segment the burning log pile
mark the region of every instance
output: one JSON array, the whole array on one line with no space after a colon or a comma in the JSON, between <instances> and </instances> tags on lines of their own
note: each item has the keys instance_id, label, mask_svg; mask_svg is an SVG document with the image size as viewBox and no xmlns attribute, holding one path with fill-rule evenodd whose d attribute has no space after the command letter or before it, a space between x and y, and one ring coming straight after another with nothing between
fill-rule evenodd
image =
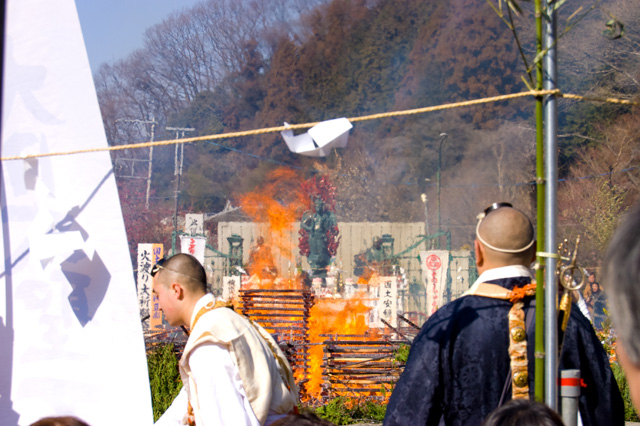
<instances>
[{"instance_id":1,"label":"burning log pile","mask_svg":"<svg viewBox=\"0 0 640 426\"><path fill-rule=\"evenodd\" d=\"M308 370L308 355L309 339L308 335L310 310L314 303L314 295L311 291L299 289L248 289L239 291L240 309L242 314L259 324L273 335L287 356L296 378L305 378Z\"/></svg>"},{"instance_id":2,"label":"burning log pile","mask_svg":"<svg viewBox=\"0 0 640 426\"><path fill-rule=\"evenodd\" d=\"M262 326L275 337L288 357L301 392L301 400L312 405L325 403L338 396L363 397L384 401L388 398L403 369L403 364L395 360L395 353L401 344L410 344L409 340L393 340L407 337L394 328L391 336L382 334L380 329L370 329L364 322L364 314L370 309L358 301L353 302L321 298L316 300L312 291L297 289L247 289L239 291L239 312ZM417 326L411 324L414 331Z\"/></svg>"},{"instance_id":3,"label":"burning log pile","mask_svg":"<svg viewBox=\"0 0 640 426\"><path fill-rule=\"evenodd\" d=\"M406 344L406 341L379 340L370 340L372 336L364 335L322 335L331 339L324 341L323 376L323 397L330 399L340 396L363 397L371 398L384 402L390 395L394 385L399 378L404 366L405 365L395 360L395 353L402 343Z\"/></svg>"}]
</instances>

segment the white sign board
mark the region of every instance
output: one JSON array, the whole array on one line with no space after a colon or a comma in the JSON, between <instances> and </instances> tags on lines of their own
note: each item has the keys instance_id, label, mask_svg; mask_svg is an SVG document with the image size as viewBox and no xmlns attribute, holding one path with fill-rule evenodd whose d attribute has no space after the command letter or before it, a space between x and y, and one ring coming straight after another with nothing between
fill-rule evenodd
<instances>
[{"instance_id":1,"label":"white sign board","mask_svg":"<svg viewBox=\"0 0 640 426\"><path fill-rule=\"evenodd\" d=\"M223 279L222 300L229 301L233 300L236 296L241 284L240 276L224 276Z\"/></svg>"},{"instance_id":2,"label":"white sign board","mask_svg":"<svg viewBox=\"0 0 640 426\"><path fill-rule=\"evenodd\" d=\"M430 316L440 307L444 304L444 293L446 289L446 285L449 263L449 252L444 250L436 250L432 251L420 251L420 259L427 296L427 314Z\"/></svg>"},{"instance_id":3,"label":"white sign board","mask_svg":"<svg viewBox=\"0 0 640 426\"><path fill-rule=\"evenodd\" d=\"M141 318L149 318L148 330L153 331L162 325L162 313L159 309L157 298L152 292L152 284L151 269L163 256L163 244L138 244L137 273L137 286L138 300Z\"/></svg>"},{"instance_id":4,"label":"white sign board","mask_svg":"<svg viewBox=\"0 0 640 426\"><path fill-rule=\"evenodd\" d=\"M153 244L138 244L137 269L137 287L138 301L141 317L146 319L150 314L150 304L152 289L152 283L150 274L151 268L154 264L153 257Z\"/></svg>"},{"instance_id":5,"label":"white sign board","mask_svg":"<svg viewBox=\"0 0 640 426\"><path fill-rule=\"evenodd\" d=\"M398 287L398 282L396 276L390 276L386 277L378 277L379 297L379 303L378 308L379 314L379 318L384 320L393 327L397 327L398 301L397 293Z\"/></svg>"}]
</instances>

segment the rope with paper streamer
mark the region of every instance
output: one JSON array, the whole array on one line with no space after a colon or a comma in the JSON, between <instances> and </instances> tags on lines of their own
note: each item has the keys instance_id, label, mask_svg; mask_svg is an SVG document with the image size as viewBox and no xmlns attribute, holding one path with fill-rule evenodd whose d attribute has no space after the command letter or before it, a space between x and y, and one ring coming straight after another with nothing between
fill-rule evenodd
<instances>
[{"instance_id":1,"label":"rope with paper streamer","mask_svg":"<svg viewBox=\"0 0 640 426\"><path fill-rule=\"evenodd\" d=\"M105 147L59 152L32 154L14 156L0 157L0 161L27 160L25 159L70 155L108 151L115 151L182 144L223 139L228 139L266 134L291 130L308 129L321 123L311 122L309 123L294 124L243 131L225 133L186 138L147 142ZM348 118L349 122L357 122L387 118L420 114L464 107L508 100L531 96L536 97L551 95L571 99L593 102L599 102L639 106L640 102L636 102L622 99L589 97L573 94L566 94L557 89L555 90L544 90L538 91L534 90L490 97L413 109L380 113L358 117Z\"/></svg>"}]
</instances>

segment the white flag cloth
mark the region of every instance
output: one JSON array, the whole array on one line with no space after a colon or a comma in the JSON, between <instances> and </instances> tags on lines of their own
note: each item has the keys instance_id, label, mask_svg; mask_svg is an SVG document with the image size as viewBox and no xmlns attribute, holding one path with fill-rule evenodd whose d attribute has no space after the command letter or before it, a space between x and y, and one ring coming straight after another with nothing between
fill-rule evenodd
<instances>
[{"instance_id":1,"label":"white flag cloth","mask_svg":"<svg viewBox=\"0 0 640 426\"><path fill-rule=\"evenodd\" d=\"M109 152L0 162L0 212L2 221L0 236L0 426L26 426L45 416L74 415L94 426L108 426L120 424L150 425L153 421L144 343L131 261ZM6 6L2 126L0 153L1 157L107 147L107 143L74 0L9 0Z\"/></svg>"},{"instance_id":2,"label":"white flag cloth","mask_svg":"<svg viewBox=\"0 0 640 426\"><path fill-rule=\"evenodd\" d=\"M436 250L432 251L420 251L420 259L427 296L427 307L426 311L429 316L433 314L436 310L444 304L445 298L446 284L449 265L449 252L444 250Z\"/></svg>"}]
</instances>

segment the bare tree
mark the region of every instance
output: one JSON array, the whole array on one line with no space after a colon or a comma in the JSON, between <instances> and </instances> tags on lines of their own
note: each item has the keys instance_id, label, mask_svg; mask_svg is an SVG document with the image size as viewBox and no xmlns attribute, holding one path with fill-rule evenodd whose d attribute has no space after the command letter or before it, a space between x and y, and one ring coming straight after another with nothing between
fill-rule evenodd
<instances>
[{"instance_id":1,"label":"bare tree","mask_svg":"<svg viewBox=\"0 0 640 426\"><path fill-rule=\"evenodd\" d=\"M597 263L621 213L640 198L640 170L636 167L640 160L640 125L637 113L631 116L625 116L605 128L601 129L602 138L591 148L579 153L579 159L571 168L567 179L559 185L559 192L558 196L560 208L559 215L560 220L559 233L573 238L580 234L584 239L584 252L587 260L593 264Z\"/></svg>"},{"instance_id":2,"label":"bare tree","mask_svg":"<svg viewBox=\"0 0 640 426\"><path fill-rule=\"evenodd\" d=\"M144 47L115 64L102 66L96 74L95 79L106 128L111 141L123 140L131 135L122 134L114 122L119 118L136 118L154 116L161 122L182 109L204 91L213 91L229 74L240 71L245 60L243 48L249 40L260 40L259 48L265 59L269 57L275 38L283 34L293 36L300 30L298 21L301 15L328 0L210 0L196 5L191 9L172 15L161 23L148 29L145 34Z\"/></svg>"}]
</instances>

